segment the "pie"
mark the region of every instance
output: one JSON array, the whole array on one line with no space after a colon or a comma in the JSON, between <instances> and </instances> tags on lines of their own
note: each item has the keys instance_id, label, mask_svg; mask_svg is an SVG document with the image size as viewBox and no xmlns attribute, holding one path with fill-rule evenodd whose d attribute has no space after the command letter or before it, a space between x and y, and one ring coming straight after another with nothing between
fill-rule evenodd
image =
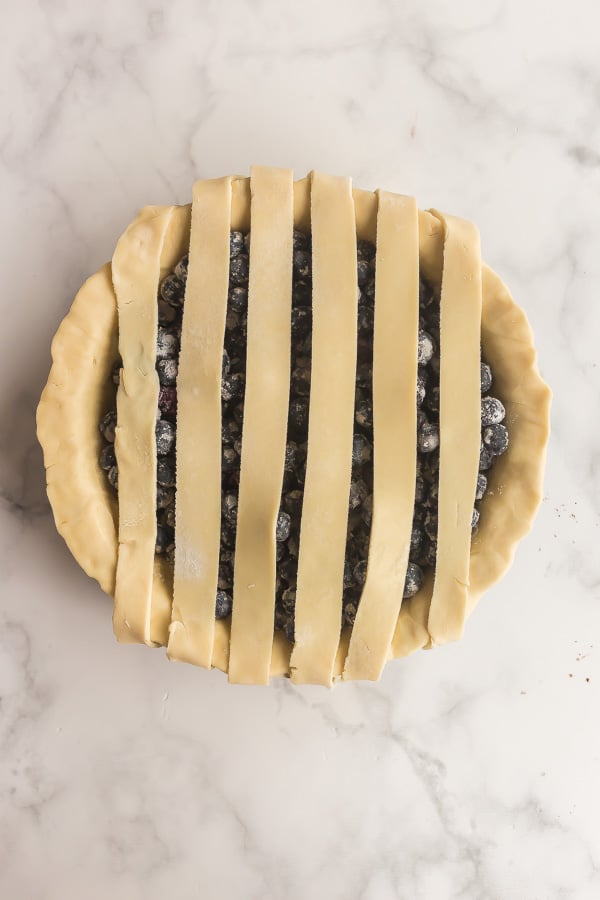
<instances>
[{"instance_id":1,"label":"pie","mask_svg":"<svg viewBox=\"0 0 600 900\"><path fill-rule=\"evenodd\" d=\"M354 189L350 179L316 172L294 183L292 171L254 166L250 178L233 176L196 182L189 206L145 207L119 239L112 260L85 282L52 342L53 365L38 408L38 435L44 451L48 493L57 526L80 565L114 600L113 626L118 640L166 647L169 658L228 671L230 682L267 684L270 676L288 675L296 682L330 685L338 679L378 679L387 660L462 637L465 622L483 592L504 574L540 503L551 394L539 375L528 321L498 276L481 261L479 234L474 224L434 210L420 211L413 197Z\"/></svg>"}]
</instances>

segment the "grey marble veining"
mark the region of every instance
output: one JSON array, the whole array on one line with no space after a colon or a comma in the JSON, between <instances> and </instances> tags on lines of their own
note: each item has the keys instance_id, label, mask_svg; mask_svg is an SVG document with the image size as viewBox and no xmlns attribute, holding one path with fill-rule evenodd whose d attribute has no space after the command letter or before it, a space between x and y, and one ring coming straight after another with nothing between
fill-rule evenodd
<instances>
[{"instance_id":1,"label":"grey marble veining","mask_svg":"<svg viewBox=\"0 0 600 900\"><path fill-rule=\"evenodd\" d=\"M5 1L0 71L5 91L0 136L2 290L0 354L0 896L24 898L281 900L593 900L600 895L600 720L598 715L600 598L600 454L599 403L600 65L596 46L600 15L592 0L559 5L526 0L372 2L148 2L85 4L71 0ZM111 255L116 237L144 203L186 202L195 177L247 171L252 161L352 174L357 185L414 193L422 207L435 206L478 221L485 260L507 281L534 328L543 373L555 391L545 498L534 529L520 547L511 573L479 604L462 643L389 665L379 685L349 684L329 692L276 681L271 689L230 687L222 675L167 663L163 653L113 643L110 602L78 568L53 527L34 429L34 410L49 367L49 342L81 281Z\"/></svg>"}]
</instances>

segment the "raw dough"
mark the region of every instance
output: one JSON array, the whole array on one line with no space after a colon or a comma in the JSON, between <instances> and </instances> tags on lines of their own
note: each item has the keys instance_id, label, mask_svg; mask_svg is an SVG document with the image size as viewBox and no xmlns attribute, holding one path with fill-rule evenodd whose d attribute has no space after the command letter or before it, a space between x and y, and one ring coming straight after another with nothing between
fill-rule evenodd
<instances>
[{"instance_id":1,"label":"raw dough","mask_svg":"<svg viewBox=\"0 0 600 900\"><path fill-rule=\"evenodd\" d=\"M174 593L168 648L169 658L211 667L215 628L215 602L218 574L221 514L221 377L229 278L232 178L201 181L194 184L189 262L182 327L178 382L177 447L177 475Z\"/></svg>"},{"instance_id":2,"label":"raw dough","mask_svg":"<svg viewBox=\"0 0 600 900\"><path fill-rule=\"evenodd\" d=\"M117 553L116 501L97 462L100 445L98 421L109 406L110 372L116 358L116 302L107 265L84 284L52 343L53 366L37 411L38 435L44 450L49 495L57 525L79 563L111 595L114 590ZM549 427L550 392L539 376L531 331L525 317L497 275L483 265L483 298L481 333L483 353L494 369L495 385L506 408L511 440L509 451L495 463L490 480L490 491L482 502L481 526L472 541L466 614L471 612L481 594L502 576L511 563L517 542L529 529L541 498L543 468ZM388 657L405 655L431 643L427 627L432 585L430 576L417 596L402 603ZM439 217L419 210L419 259L421 272L439 291L444 257L444 230ZM160 260L162 277L185 251L189 237L190 206L173 209ZM375 241L378 199L372 192L353 190L357 237ZM237 177L232 180L231 228L248 229L250 222L250 179ZM172 574L164 559L155 558L152 588L152 609L170 604ZM294 183L294 220L297 227L310 228L310 181L305 179ZM215 622L212 664L227 671L229 660L229 620ZM270 675L290 674L290 647L281 631L273 639ZM344 628L332 669L336 677L343 671L350 633ZM153 643L167 641L166 626L153 628L151 620L150 636Z\"/></svg>"},{"instance_id":3,"label":"raw dough","mask_svg":"<svg viewBox=\"0 0 600 900\"><path fill-rule=\"evenodd\" d=\"M276 578L276 525L281 498L285 457L290 383L293 234L293 171L256 167L251 171L251 229L246 378L234 578L234 588L228 680L238 683L268 684L273 643Z\"/></svg>"},{"instance_id":4,"label":"raw dough","mask_svg":"<svg viewBox=\"0 0 600 900\"><path fill-rule=\"evenodd\" d=\"M290 661L291 678L297 683L331 684L341 628L343 581L351 472L357 347L357 257L355 213L350 180L314 172L312 177L311 194L313 291L312 357L307 458L300 536L295 617L295 643Z\"/></svg>"},{"instance_id":5,"label":"raw dough","mask_svg":"<svg viewBox=\"0 0 600 900\"><path fill-rule=\"evenodd\" d=\"M402 600L410 547L415 495L417 418L416 413L417 356L419 320L419 253L418 212L415 199L378 191L378 208L373 369L373 403L374 425L373 461L373 509L367 575L351 637L343 675L345 679L379 679L388 655Z\"/></svg>"},{"instance_id":6,"label":"raw dough","mask_svg":"<svg viewBox=\"0 0 600 900\"><path fill-rule=\"evenodd\" d=\"M112 260L112 279L117 300L119 327L119 348L122 364L117 399L117 425L115 435L115 448L119 478L119 549L117 563L113 626L119 641L153 643L152 614L159 617L158 629L161 634L170 613L168 604L158 610L152 603L156 533L156 451L155 428L159 385L156 370L157 302L162 247L174 208L146 207L119 240Z\"/></svg>"},{"instance_id":7,"label":"raw dough","mask_svg":"<svg viewBox=\"0 0 600 900\"><path fill-rule=\"evenodd\" d=\"M480 349L482 296L482 282L479 234L476 226L469 222L434 212L443 224L445 233L440 309L440 441L437 557L428 627L433 644L439 644L460 638L464 629L469 589L469 567L471 540L471 522L475 499L481 440Z\"/></svg>"}]
</instances>

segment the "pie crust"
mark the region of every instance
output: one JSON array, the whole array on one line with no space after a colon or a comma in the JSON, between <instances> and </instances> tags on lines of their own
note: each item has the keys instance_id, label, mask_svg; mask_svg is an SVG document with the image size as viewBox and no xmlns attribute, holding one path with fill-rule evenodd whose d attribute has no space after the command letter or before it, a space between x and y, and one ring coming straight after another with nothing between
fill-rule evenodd
<instances>
[{"instance_id":1,"label":"pie crust","mask_svg":"<svg viewBox=\"0 0 600 900\"><path fill-rule=\"evenodd\" d=\"M517 543L529 531L540 500L549 421L550 391L539 376L530 326L499 277L481 261L477 228L471 224L436 211L419 211L412 197L353 189L349 179L315 173L295 183L291 171L254 167L250 178L235 176L196 183L191 206L145 207L119 240L113 259L83 285L52 343L52 368L37 411L38 437L43 448L49 496L57 527L80 565L115 600L114 627L118 640L168 646L169 657L223 669L235 683L267 683L270 675L290 675L294 681L329 684L338 679L378 679L386 660L458 638L478 599L510 567ZM289 385L292 227L313 231L313 348L306 483L301 529L294 649L273 624L275 593L275 528L283 473ZM232 618L215 621L214 604L220 537L220 372L227 298L230 229L248 231L252 219L247 371ZM356 354L356 236L377 244L373 385L374 445L374 499L367 577L355 624L339 633L351 455ZM414 501L415 446L401 437L416 432L415 398L419 273L439 292L441 311L441 376L438 564L414 598L402 600ZM156 500L154 426L159 385L154 367L158 283L190 247L178 383L176 548L175 567L154 554ZM478 530L471 540L470 525L479 455L479 344L494 373L495 392L505 405L511 446L491 470ZM111 403L110 375L120 353L123 364L117 398L118 503L97 461L101 445L98 422Z\"/></svg>"}]
</instances>

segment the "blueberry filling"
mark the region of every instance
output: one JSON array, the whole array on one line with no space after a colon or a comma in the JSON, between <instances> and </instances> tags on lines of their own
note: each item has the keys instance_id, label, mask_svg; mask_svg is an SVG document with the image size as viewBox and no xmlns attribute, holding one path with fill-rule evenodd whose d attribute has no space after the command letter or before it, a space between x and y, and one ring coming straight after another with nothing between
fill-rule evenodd
<instances>
[{"instance_id":1,"label":"blueberry filling","mask_svg":"<svg viewBox=\"0 0 600 900\"><path fill-rule=\"evenodd\" d=\"M299 539L306 464L311 365L312 315L312 256L310 235L294 230L290 398L282 499L276 526L276 591L275 624L293 643ZM373 438L372 357L375 289L375 245L358 239L357 285L358 293L357 369L354 417L355 422L344 577L342 624L354 624L366 576L373 501ZM222 510L219 573L215 604L215 618L224 618L231 614L245 379L250 234L232 230L230 238L230 275L221 389L222 407ZM418 348L417 403L417 468L415 506L404 597L411 597L421 589L427 569L436 565L439 448L439 297L421 280ZM175 540L177 372L188 263L187 253L161 283L157 299L159 323L156 352L156 368L160 384L156 428L157 470L157 521L156 554L174 561ZM494 378L489 364L481 362L481 449L472 525L473 532L479 526L480 512L478 505L488 491L488 472L497 457L507 451L509 439L503 403L489 394ZM118 491L118 474L114 446L117 418L115 409L107 411L98 426L104 442L98 459L112 489ZM121 366L118 362L111 371L111 381L118 386Z\"/></svg>"}]
</instances>

